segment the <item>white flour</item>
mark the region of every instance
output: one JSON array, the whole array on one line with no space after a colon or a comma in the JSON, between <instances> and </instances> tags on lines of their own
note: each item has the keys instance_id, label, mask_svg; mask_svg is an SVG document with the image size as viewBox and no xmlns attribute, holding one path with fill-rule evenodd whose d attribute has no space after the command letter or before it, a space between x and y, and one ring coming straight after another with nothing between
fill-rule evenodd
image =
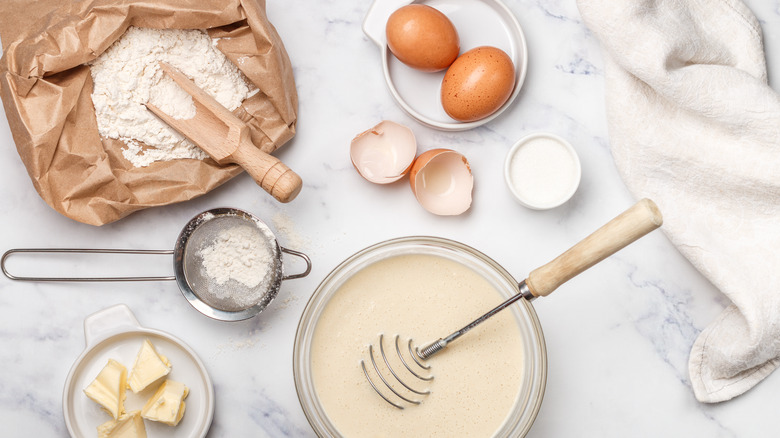
<instances>
[{"instance_id":1,"label":"white flour","mask_svg":"<svg viewBox=\"0 0 780 438\"><path fill-rule=\"evenodd\" d=\"M206 273L211 280L221 285L232 279L251 289L256 287L269 276L273 262L273 256L263 234L256 228L246 225L225 228L218 233L214 242L200 251Z\"/></svg>"},{"instance_id":2,"label":"white flour","mask_svg":"<svg viewBox=\"0 0 780 438\"><path fill-rule=\"evenodd\" d=\"M130 27L124 35L90 64L94 87L92 95L100 136L123 140L127 146L122 155L136 167L144 167L154 162L185 158L204 159L206 154L147 110L144 105L148 101L176 119L188 119L194 117L196 111L191 97L161 71L159 61L167 62L181 71L220 103L231 111L239 107L242 101L258 91L215 45L205 32L198 30L162 30Z\"/></svg>"}]
</instances>

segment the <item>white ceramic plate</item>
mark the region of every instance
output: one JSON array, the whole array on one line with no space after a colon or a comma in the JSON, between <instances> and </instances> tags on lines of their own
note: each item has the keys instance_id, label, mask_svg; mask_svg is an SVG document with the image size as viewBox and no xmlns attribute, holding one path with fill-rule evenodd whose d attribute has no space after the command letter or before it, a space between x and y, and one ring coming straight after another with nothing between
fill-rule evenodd
<instances>
[{"instance_id":1,"label":"white ceramic plate","mask_svg":"<svg viewBox=\"0 0 780 438\"><path fill-rule=\"evenodd\" d=\"M445 14L454 25L460 38L461 54L475 47L486 45L497 47L507 53L515 64L516 76L515 86L507 102L492 115L474 122L459 122L448 116L441 105L440 88L445 72L428 73L415 70L401 63L388 49L386 40L385 27L387 20L394 10L413 2L407 0L375 0L364 19L363 32L380 47L385 80L394 99L408 114L427 126L446 131L467 130L484 124L499 116L516 98L523 84L527 68L527 47L523 31L511 11L499 0L424 0L414 2L431 6Z\"/></svg>"},{"instance_id":2,"label":"white ceramic plate","mask_svg":"<svg viewBox=\"0 0 780 438\"><path fill-rule=\"evenodd\" d=\"M69 433L74 437L96 436L96 427L112 418L99 405L87 397L83 391L94 379L111 357L127 367L129 373L135 358L144 340L148 338L160 353L168 358L173 366L168 378L184 383L189 389L184 416L179 424L173 427L160 423L144 420L148 437L205 437L212 421L214 410L214 396L212 383L203 364L194 352L184 342L164 332L142 327L126 305L120 304L103 310L87 317L84 323L86 348L75 362L66 380L63 395L63 412ZM126 411L140 409L154 392L156 386L135 394L128 389L125 404Z\"/></svg>"}]
</instances>

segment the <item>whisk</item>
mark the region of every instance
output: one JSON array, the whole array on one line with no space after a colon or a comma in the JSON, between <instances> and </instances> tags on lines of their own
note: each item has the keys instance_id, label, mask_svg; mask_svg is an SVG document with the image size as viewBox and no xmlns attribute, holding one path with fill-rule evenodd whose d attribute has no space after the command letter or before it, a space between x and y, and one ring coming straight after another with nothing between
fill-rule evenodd
<instances>
[{"instance_id":1,"label":"whisk","mask_svg":"<svg viewBox=\"0 0 780 438\"><path fill-rule=\"evenodd\" d=\"M388 403L398 409L421 404L425 397L431 394L431 390L422 386L434 379L430 366L424 362L441 351L455 340L497 313L522 299L531 301L538 297L548 295L564 283L643 236L661 226L662 216L656 205L650 199L643 199L550 262L532 271L527 278L518 284L518 292L508 299L460 329L423 347L414 347L412 338L407 341L408 353L403 354L399 343L400 335L394 335L396 356L385 353L384 334L379 334L378 353L372 344L368 346L368 354L372 367L367 367L365 359L360 361L362 371L373 390ZM397 363L403 364L407 371L401 378Z\"/></svg>"}]
</instances>

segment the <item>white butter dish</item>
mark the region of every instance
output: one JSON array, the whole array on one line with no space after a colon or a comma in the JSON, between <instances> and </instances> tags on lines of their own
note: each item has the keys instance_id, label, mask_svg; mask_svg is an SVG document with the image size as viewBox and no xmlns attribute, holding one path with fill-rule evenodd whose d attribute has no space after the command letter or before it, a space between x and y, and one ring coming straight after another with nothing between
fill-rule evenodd
<instances>
[{"instance_id":1,"label":"white butter dish","mask_svg":"<svg viewBox=\"0 0 780 438\"><path fill-rule=\"evenodd\" d=\"M83 391L109 359L113 359L127 366L131 366L144 340L149 339L159 351L169 359L173 366L169 377L185 383L190 388L185 415L176 427L146 421L146 429L149 437L159 436L188 438L205 437L210 427L214 412L214 392L212 382L204 365L192 349L179 339L165 332L141 326L130 309L125 304L119 304L89 315L84 322L86 347L72 367L66 380L63 392L63 414L68 431L72 437L95 436L97 427L110 419L109 415L100 409L98 405L87 397ZM125 408L128 412L140 408L154 392L155 386L134 394L128 388Z\"/></svg>"}]
</instances>

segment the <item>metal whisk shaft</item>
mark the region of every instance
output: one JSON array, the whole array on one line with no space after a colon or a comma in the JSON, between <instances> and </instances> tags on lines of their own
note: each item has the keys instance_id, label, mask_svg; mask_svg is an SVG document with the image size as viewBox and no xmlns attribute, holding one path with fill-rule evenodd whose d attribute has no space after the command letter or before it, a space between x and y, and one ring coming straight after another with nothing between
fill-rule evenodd
<instances>
[{"instance_id":1,"label":"metal whisk shaft","mask_svg":"<svg viewBox=\"0 0 780 438\"><path fill-rule=\"evenodd\" d=\"M446 347L450 343L497 313L513 304L517 301L524 298L529 301L533 300L535 297L530 291L524 279L519 285L519 293L513 296L494 308L473 321L459 330L454 332L445 338L441 338L418 351L417 354L422 360L426 360Z\"/></svg>"}]
</instances>

